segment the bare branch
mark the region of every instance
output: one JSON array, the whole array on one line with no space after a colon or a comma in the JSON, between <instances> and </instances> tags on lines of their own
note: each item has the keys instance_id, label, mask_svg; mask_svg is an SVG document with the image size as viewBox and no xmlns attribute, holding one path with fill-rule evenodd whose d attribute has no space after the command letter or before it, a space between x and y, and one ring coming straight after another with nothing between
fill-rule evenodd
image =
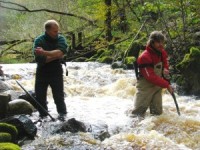
<instances>
[{"instance_id":1,"label":"bare branch","mask_svg":"<svg viewBox=\"0 0 200 150\"><path fill-rule=\"evenodd\" d=\"M65 15L81 19L82 20L84 20L88 22L92 25L96 26L95 21L93 20L91 20L82 16L77 15L75 14L63 12L57 11L46 9L37 9L31 10L24 6L16 3L10 2L5 2L0 0L0 7L3 8L17 11L24 12L31 12L29 13L36 12L47 12L56 14ZM6 4L10 4L11 6L6 6ZM13 4L14 7L12 7Z\"/></svg>"}]
</instances>

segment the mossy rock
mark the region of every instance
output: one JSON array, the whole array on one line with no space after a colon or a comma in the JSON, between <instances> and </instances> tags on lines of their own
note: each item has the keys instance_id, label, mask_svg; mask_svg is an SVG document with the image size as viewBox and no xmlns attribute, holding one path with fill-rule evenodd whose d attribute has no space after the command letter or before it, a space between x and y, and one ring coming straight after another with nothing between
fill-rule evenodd
<instances>
[{"instance_id":1,"label":"mossy rock","mask_svg":"<svg viewBox=\"0 0 200 150\"><path fill-rule=\"evenodd\" d=\"M102 49L101 49L99 50L98 50L96 55L99 56L106 51Z\"/></svg>"},{"instance_id":2,"label":"mossy rock","mask_svg":"<svg viewBox=\"0 0 200 150\"><path fill-rule=\"evenodd\" d=\"M113 58L109 56L105 56L103 57L98 59L98 60L100 63L104 63L111 64L113 62Z\"/></svg>"},{"instance_id":3,"label":"mossy rock","mask_svg":"<svg viewBox=\"0 0 200 150\"><path fill-rule=\"evenodd\" d=\"M133 64L136 60L135 57L126 57L125 59L125 63L127 67L127 69L133 69Z\"/></svg>"},{"instance_id":4,"label":"mossy rock","mask_svg":"<svg viewBox=\"0 0 200 150\"><path fill-rule=\"evenodd\" d=\"M112 54L112 50L103 50L104 52L103 51L99 57L101 58L105 56L111 56Z\"/></svg>"},{"instance_id":5,"label":"mossy rock","mask_svg":"<svg viewBox=\"0 0 200 150\"><path fill-rule=\"evenodd\" d=\"M183 88L185 94L193 94L199 96L200 90L200 80L199 82L200 74L200 60L199 62L200 54L200 49L193 47L190 49L190 53L185 55L184 59L177 65L177 69L180 70L181 74L178 80L178 84Z\"/></svg>"},{"instance_id":6,"label":"mossy rock","mask_svg":"<svg viewBox=\"0 0 200 150\"><path fill-rule=\"evenodd\" d=\"M8 134L10 134L12 138L11 141L14 142L16 141L18 133L17 128L15 126L5 123L0 123L0 132L10 133Z\"/></svg>"},{"instance_id":7,"label":"mossy rock","mask_svg":"<svg viewBox=\"0 0 200 150\"><path fill-rule=\"evenodd\" d=\"M0 133L0 143L7 142L11 142L12 137L11 136L9 133L1 132Z\"/></svg>"},{"instance_id":8,"label":"mossy rock","mask_svg":"<svg viewBox=\"0 0 200 150\"><path fill-rule=\"evenodd\" d=\"M135 61L136 60L135 57L126 57L125 60L125 64L133 64Z\"/></svg>"},{"instance_id":9,"label":"mossy rock","mask_svg":"<svg viewBox=\"0 0 200 150\"><path fill-rule=\"evenodd\" d=\"M199 62L200 54L200 49L193 47L190 49L190 53L185 55L184 59L177 65L177 68L183 72L184 72L184 73L189 71L195 73L200 73L200 60Z\"/></svg>"},{"instance_id":10,"label":"mossy rock","mask_svg":"<svg viewBox=\"0 0 200 150\"><path fill-rule=\"evenodd\" d=\"M78 58L77 58L73 61L76 62L85 62L87 58L85 57L80 57Z\"/></svg>"},{"instance_id":11,"label":"mossy rock","mask_svg":"<svg viewBox=\"0 0 200 150\"><path fill-rule=\"evenodd\" d=\"M21 149L18 145L11 143L0 143L0 150L21 150Z\"/></svg>"},{"instance_id":12,"label":"mossy rock","mask_svg":"<svg viewBox=\"0 0 200 150\"><path fill-rule=\"evenodd\" d=\"M96 60L96 58L91 57L91 58L84 60L87 62L95 62Z\"/></svg>"}]
</instances>

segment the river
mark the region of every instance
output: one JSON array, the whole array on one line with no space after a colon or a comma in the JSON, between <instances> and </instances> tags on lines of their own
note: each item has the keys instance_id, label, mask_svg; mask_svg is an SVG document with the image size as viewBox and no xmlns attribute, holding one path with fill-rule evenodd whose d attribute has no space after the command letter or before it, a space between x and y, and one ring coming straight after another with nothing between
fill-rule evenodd
<instances>
[{"instance_id":1,"label":"river","mask_svg":"<svg viewBox=\"0 0 200 150\"><path fill-rule=\"evenodd\" d=\"M68 112L67 119L74 118L87 124L107 126L110 137L102 141L96 139L92 133L88 132L85 133L81 132L75 133L65 132L61 134L52 134L52 130L60 123L59 121L53 122L50 120L37 125L38 129L37 135L33 141L26 141L21 150L87 150L146 150L170 150L200 150L200 101L198 98L185 96L180 96L176 94L177 100L180 108L181 116L178 116L174 102L171 96L165 91L163 91L163 114L159 116L151 116L148 109L145 119L133 118L129 115L128 111L133 107L133 102L136 90L135 86L136 80L133 70L111 69L110 65L101 64L93 62L81 63L69 62L67 66L69 72L68 76L64 76L64 90L66 94L65 100ZM6 75L5 80L16 92L23 92L14 80L18 80L27 90L33 90L36 64L3 64L3 69ZM48 105L50 112L49 112L53 117L57 117L55 106L50 89L48 89ZM39 112L35 112L33 116L37 117Z\"/></svg>"}]
</instances>

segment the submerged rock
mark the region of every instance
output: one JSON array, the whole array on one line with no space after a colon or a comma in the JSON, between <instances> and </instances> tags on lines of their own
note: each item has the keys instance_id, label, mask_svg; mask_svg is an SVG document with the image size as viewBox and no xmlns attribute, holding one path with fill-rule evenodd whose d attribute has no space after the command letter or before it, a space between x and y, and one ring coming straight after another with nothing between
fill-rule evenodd
<instances>
[{"instance_id":1,"label":"submerged rock","mask_svg":"<svg viewBox=\"0 0 200 150\"><path fill-rule=\"evenodd\" d=\"M101 123L96 125L92 124L94 125L90 125L90 131L96 140L97 139L101 141L104 141L105 139L110 137L110 133L108 131L108 125L106 124Z\"/></svg>"},{"instance_id":2,"label":"submerged rock","mask_svg":"<svg viewBox=\"0 0 200 150\"><path fill-rule=\"evenodd\" d=\"M86 132L86 127L84 123L76 120L75 118L72 118L68 120L61 124L60 129L59 128L56 132L55 130L55 133L65 132L68 131L73 133L80 132Z\"/></svg>"}]
</instances>

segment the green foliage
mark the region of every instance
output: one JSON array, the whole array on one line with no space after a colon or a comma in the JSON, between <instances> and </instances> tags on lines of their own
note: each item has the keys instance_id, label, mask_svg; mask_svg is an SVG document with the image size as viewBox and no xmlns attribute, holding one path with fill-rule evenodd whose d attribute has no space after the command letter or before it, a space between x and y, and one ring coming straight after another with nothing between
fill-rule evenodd
<instances>
[{"instance_id":1,"label":"green foliage","mask_svg":"<svg viewBox=\"0 0 200 150\"><path fill-rule=\"evenodd\" d=\"M128 64L133 65L133 64L135 61L136 60L135 57L126 57L125 60L125 64Z\"/></svg>"},{"instance_id":2,"label":"green foliage","mask_svg":"<svg viewBox=\"0 0 200 150\"><path fill-rule=\"evenodd\" d=\"M11 142L11 135L9 133L1 132L0 133L0 143L7 142Z\"/></svg>"},{"instance_id":3,"label":"green foliage","mask_svg":"<svg viewBox=\"0 0 200 150\"><path fill-rule=\"evenodd\" d=\"M21 149L18 145L11 143L0 143L0 150L21 150Z\"/></svg>"},{"instance_id":4,"label":"green foliage","mask_svg":"<svg viewBox=\"0 0 200 150\"><path fill-rule=\"evenodd\" d=\"M193 37L194 32L198 31L200 20L200 6L200 1L196 0L183 1L183 3L179 0L170 0L160 1L151 0L141 1L137 0L133 1L129 1L123 0L112 1L112 6L109 8L105 6L105 1L99 0L84 0L68 1L58 0L49 2L49 0L32 1L28 0L13 0L12 2L23 5L31 10L41 9L45 8L50 10L73 14L74 15L69 16L45 12L22 12L6 9L0 9L0 26L2 30L0 32L1 36L0 41L7 40L29 39L32 41L35 37L44 32L43 23L48 19L56 19L60 24L60 31L64 34L72 32L76 33L82 31L84 35L84 39L83 44L88 45L95 49L103 49L103 46L114 45L115 49L109 53L105 54L104 50L99 50L96 55L89 60L90 61L100 57L109 56L115 60L118 58L122 58L124 53L129 46L133 38L141 27L142 23L146 20L145 26L141 31L137 39L142 39L142 44L145 45L151 31L156 30L163 30L168 38L167 46L170 49L176 49L176 51L168 51L171 58L175 58L171 63L175 64L179 63L191 47L197 43ZM11 45L5 46L0 46L0 51L7 51L1 57L1 62L10 63L15 63L32 61L31 52L32 42L26 42L6 50ZM109 43L105 40L105 31L101 33L105 27L105 14L107 9L111 9L112 21L112 35L114 36L113 40ZM93 25L89 24L86 20L81 19L73 16L81 16L93 21ZM128 28L125 32L121 32L120 25L124 24L127 24ZM130 35L132 37L119 43L115 44L118 40L127 39ZM22 52L13 56L13 51Z\"/></svg>"},{"instance_id":5,"label":"green foliage","mask_svg":"<svg viewBox=\"0 0 200 150\"><path fill-rule=\"evenodd\" d=\"M15 142L16 141L18 132L16 127L10 124L4 123L0 123L0 132L4 132L9 133L12 137L12 142Z\"/></svg>"},{"instance_id":6,"label":"green foliage","mask_svg":"<svg viewBox=\"0 0 200 150\"><path fill-rule=\"evenodd\" d=\"M24 63L28 61L25 59L17 59L15 55L6 55L1 57L0 58L0 62L3 62L7 64L11 64L20 63Z\"/></svg>"}]
</instances>

